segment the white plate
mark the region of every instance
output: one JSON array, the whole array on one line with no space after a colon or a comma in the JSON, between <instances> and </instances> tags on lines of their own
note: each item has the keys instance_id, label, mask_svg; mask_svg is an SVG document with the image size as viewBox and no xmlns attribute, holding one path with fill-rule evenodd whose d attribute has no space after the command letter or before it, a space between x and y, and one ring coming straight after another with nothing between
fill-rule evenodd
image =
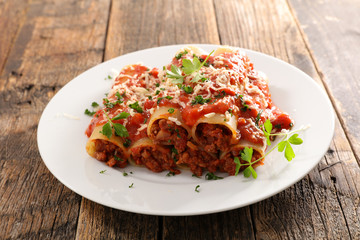
<instances>
[{"instance_id":1,"label":"white plate","mask_svg":"<svg viewBox=\"0 0 360 240\"><path fill-rule=\"evenodd\" d=\"M297 156L289 163L281 154L274 151L267 158L264 165L256 169L258 174L258 179L246 178L241 174L236 177L217 174L226 177L221 180L213 181L192 177L192 173L185 171L178 176L166 177L167 172L159 173L154 173L144 168L131 166L124 169L111 168L87 155L85 148L87 138L84 133L91 119L84 114L84 110L89 107L94 100L101 104L104 93L109 91L113 80L104 80L113 68L119 70L125 65L141 62L150 67L161 67L171 61L176 51L185 45L172 45L144 50L124 55L98 65L80 75L68 83L54 96L45 109L40 120L38 130L38 146L44 162L53 175L67 187L86 198L103 205L131 212L155 215L191 215L213 213L238 208L257 202L274 195L292 185L301 179L316 166L328 148L334 132L334 116L332 106L325 92L317 85L313 79L298 69L282 61L261 53L245 50L254 63L255 69L265 72L268 76L270 81L270 89L274 103L293 117L295 121L294 130L303 125L311 124L311 128L299 134L304 141L302 145L293 147ZM213 45L197 45L209 52L219 46ZM199 192L195 191L196 185L200 185ZM123 176L122 172L128 172L129 176ZM128 187L133 184L132 188Z\"/></svg>"}]
</instances>

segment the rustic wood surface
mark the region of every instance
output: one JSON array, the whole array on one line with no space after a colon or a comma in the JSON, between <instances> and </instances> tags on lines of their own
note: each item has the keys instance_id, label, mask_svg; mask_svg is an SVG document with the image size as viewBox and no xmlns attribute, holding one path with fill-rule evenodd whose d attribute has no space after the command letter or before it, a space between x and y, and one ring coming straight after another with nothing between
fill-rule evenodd
<instances>
[{"instance_id":1,"label":"rustic wood surface","mask_svg":"<svg viewBox=\"0 0 360 240\"><path fill-rule=\"evenodd\" d=\"M357 95L360 87L358 57L360 52L359 23L360 3L354 0L346 0L344 4L334 0L301 1L297 0L200 0L196 1L158 0L151 1L137 0L67 0L63 1L47 0L0 0L0 130L0 239L265 239L360 239L360 133L360 107ZM288 189L268 199L252 205L226 212L198 216L176 217L151 216L125 212L105 207L81 197L64 186L48 171L39 154L36 142L37 125L43 109L58 90L77 75L97 64L122 54L146 48L180 43L200 43L227 44L257 50L279 58L296 66L308 74L327 91L336 112L336 126L334 138L328 151L316 168L303 179Z\"/></svg>"}]
</instances>

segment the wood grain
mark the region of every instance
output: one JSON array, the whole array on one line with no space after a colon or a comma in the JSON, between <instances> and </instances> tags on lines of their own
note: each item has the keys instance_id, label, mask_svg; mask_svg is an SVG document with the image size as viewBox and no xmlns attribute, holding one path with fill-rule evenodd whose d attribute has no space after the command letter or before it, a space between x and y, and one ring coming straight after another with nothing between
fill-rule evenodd
<instances>
[{"instance_id":1,"label":"wood grain","mask_svg":"<svg viewBox=\"0 0 360 240\"><path fill-rule=\"evenodd\" d=\"M112 5L106 45L105 59L109 59L126 53L157 46L177 44L198 43L207 43L218 44L219 42L215 16L212 1L208 0L192 1L188 0L179 2L175 0L170 1L162 0L157 0L153 1L114 1ZM207 11L203 11L206 7Z\"/></svg>"},{"instance_id":2,"label":"wood grain","mask_svg":"<svg viewBox=\"0 0 360 240\"><path fill-rule=\"evenodd\" d=\"M151 1L133 0L66 0L62 1L42 0L31 1L27 0L0 1L0 96L0 188L0 239L241 239L360 239L360 214L359 123L357 95L359 84L356 78L360 70L356 66L355 56L359 55L358 30L359 20L355 17L360 8L354 1L346 0L341 6L334 0L319 1L277 0L270 1L262 0L203 0L195 1L157 0ZM179 43L198 43L227 44L257 50L279 58L300 68L328 91L337 113L335 136L326 155L309 175L288 189L268 199L250 206L221 213L186 217L162 217L134 214L105 207L78 196L55 179L42 162L36 144L36 130L41 113L48 102L61 87L80 73L101 62L126 53L146 48Z\"/></svg>"},{"instance_id":3,"label":"wood grain","mask_svg":"<svg viewBox=\"0 0 360 240\"><path fill-rule=\"evenodd\" d=\"M164 222L163 239L214 239L255 239L251 216L250 207L245 207L236 210L219 213L198 216L178 217L164 217Z\"/></svg>"},{"instance_id":4,"label":"wood grain","mask_svg":"<svg viewBox=\"0 0 360 240\"><path fill-rule=\"evenodd\" d=\"M327 88L336 108L338 115L353 148L359 164L360 164L360 102L354 99L358 99L360 90L360 83L359 79L360 71L358 59L360 55L360 27L360 18L356 17L360 11L360 3L357 1L352 1L348 0L340 2L333 0L319 1L321 0L309 1L289 0L290 4L293 8L301 28L306 34L307 41L312 51L320 76L324 79Z\"/></svg>"},{"instance_id":5,"label":"wood grain","mask_svg":"<svg viewBox=\"0 0 360 240\"><path fill-rule=\"evenodd\" d=\"M19 30L24 23L25 18L29 0L15 0L13 1L6 1L4 2L0 1L0 27L1 31L0 46L0 76L10 51L15 40Z\"/></svg>"},{"instance_id":6,"label":"wood grain","mask_svg":"<svg viewBox=\"0 0 360 240\"><path fill-rule=\"evenodd\" d=\"M70 239L75 237L81 198L56 180L44 165L37 149L36 139L37 125L42 111L55 92L79 73L102 61L105 39L108 12L101 10L109 7L109 1L63 1L59 2L41 0L29 2L28 6L25 1L6 1L4 6L14 6L16 12L20 11L17 21L9 19L16 31L16 35L12 35L11 43L6 45L7 51L3 69L0 79L0 127L2 131L0 139L0 239ZM15 13L10 13L8 7L0 14L13 17ZM24 10L19 10L17 4L23 4ZM7 38L1 38L2 43Z\"/></svg>"},{"instance_id":7,"label":"wood grain","mask_svg":"<svg viewBox=\"0 0 360 240\"><path fill-rule=\"evenodd\" d=\"M319 238L358 238L360 230L359 221L359 194L358 187L360 170L352 153L351 148L337 119L336 132L330 149L340 148L349 154L335 156L328 154L321 160L320 167L311 172L308 176L294 186L271 198L251 206L253 215L257 238L264 239L274 239L283 238L290 239L303 237L308 238L315 236ZM309 52L292 14L292 10L288 6L285 1L277 1L215 1L215 7L219 26L229 26L225 28L219 27L220 36L223 44L233 45L252 49L267 53L284 60L298 67L311 76L322 86L317 70L312 60L311 52ZM347 197L343 197L340 189L347 189ZM342 187L337 186L341 181Z\"/></svg>"},{"instance_id":8,"label":"wood grain","mask_svg":"<svg viewBox=\"0 0 360 240\"><path fill-rule=\"evenodd\" d=\"M111 7L106 43L105 56L105 60L130 52L142 49L164 45L184 43L219 43L215 17L211 0L193 1L188 0L180 2L175 0L171 1L159 0L154 1L113 1ZM102 206L96 204L84 199L81 208L81 213L77 230L79 239L93 239L104 237L100 233L97 235L90 234L100 231L106 237L114 237L124 239L161 239L165 230L166 237L172 239L177 235L180 227L189 227L186 225L176 225L176 231L168 230L168 222L163 222L163 217L149 216L137 214L133 214L115 210L110 211L104 215ZM120 217L119 221L134 223L134 218L136 218L138 223L146 226L147 230L139 232L139 228L137 224L126 224L126 227L122 227L115 223L110 225L112 219L116 219ZM205 8L209 9L203 15L196 14ZM195 224L195 219L189 224ZM173 222L169 222L170 229ZM98 214L89 214L94 211ZM104 231L110 232L108 236ZM205 24L197 24L204 21ZM151 222L160 224L149 224Z\"/></svg>"}]
</instances>

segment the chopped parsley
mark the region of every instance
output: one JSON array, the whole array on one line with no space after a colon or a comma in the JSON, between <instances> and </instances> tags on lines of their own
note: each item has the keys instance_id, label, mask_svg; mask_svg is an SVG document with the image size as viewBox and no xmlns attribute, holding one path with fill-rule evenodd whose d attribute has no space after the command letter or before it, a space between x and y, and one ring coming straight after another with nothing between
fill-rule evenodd
<instances>
[{"instance_id":1,"label":"chopped parsley","mask_svg":"<svg viewBox=\"0 0 360 240\"><path fill-rule=\"evenodd\" d=\"M208 180L216 180L223 179L223 177L216 176L214 173L209 172L205 175L205 179Z\"/></svg>"},{"instance_id":2,"label":"chopped parsley","mask_svg":"<svg viewBox=\"0 0 360 240\"><path fill-rule=\"evenodd\" d=\"M203 96L199 95L195 97L194 100L192 100L191 104L193 105L198 104L202 104L200 105L207 103L211 101L211 98L204 99Z\"/></svg>"},{"instance_id":3,"label":"chopped parsley","mask_svg":"<svg viewBox=\"0 0 360 240\"><path fill-rule=\"evenodd\" d=\"M178 60L184 55L188 54L188 51L186 50L182 52L181 52L174 57Z\"/></svg>"},{"instance_id":4,"label":"chopped parsley","mask_svg":"<svg viewBox=\"0 0 360 240\"><path fill-rule=\"evenodd\" d=\"M114 159L117 161L124 161L124 160L115 155L114 154Z\"/></svg>"},{"instance_id":5,"label":"chopped parsley","mask_svg":"<svg viewBox=\"0 0 360 240\"><path fill-rule=\"evenodd\" d=\"M243 98L243 95L239 95L241 103L241 104L244 106L240 109L245 112L246 111L249 109L249 106L248 106Z\"/></svg>"},{"instance_id":6,"label":"chopped parsley","mask_svg":"<svg viewBox=\"0 0 360 240\"><path fill-rule=\"evenodd\" d=\"M166 97L161 97L157 98L157 104L159 105L162 99L163 100L165 98L170 100L174 98L171 96L164 96Z\"/></svg>"},{"instance_id":7,"label":"chopped parsley","mask_svg":"<svg viewBox=\"0 0 360 240\"><path fill-rule=\"evenodd\" d=\"M168 111L170 114L174 113L175 109L173 108L169 108Z\"/></svg>"},{"instance_id":8,"label":"chopped parsley","mask_svg":"<svg viewBox=\"0 0 360 240\"><path fill-rule=\"evenodd\" d=\"M195 188L196 193L197 192L201 192L199 191L200 185L197 185Z\"/></svg>"},{"instance_id":9,"label":"chopped parsley","mask_svg":"<svg viewBox=\"0 0 360 240\"><path fill-rule=\"evenodd\" d=\"M169 171L166 176L168 177L173 176L175 176L175 172Z\"/></svg>"},{"instance_id":10,"label":"chopped parsley","mask_svg":"<svg viewBox=\"0 0 360 240\"><path fill-rule=\"evenodd\" d=\"M258 126L259 126L259 122L261 118L261 115L263 111L264 110L260 110L257 115L255 121L255 125ZM276 128L277 128L276 124L275 127ZM281 129L281 124L280 127Z\"/></svg>"},{"instance_id":11,"label":"chopped parsley","mask_svg":"<svg viewBox=\"0 0 360 240\"><path fill-rule=\"evenodd\" d=\"M226 93L223 89L220 93L214 96L216 98L222 98L227 95L226 94Z\"/></svg>"},{"instance_id":12,"label":"chopped parsley","mask_svg":"<svg viewBox=\"0 0 360 240\"><path fill-rule=\"evenodd\" d=\"M89 116L93 116L96 112L95 111L91 111L87 109L85 109L84 114L88 115Z\"/></svg>"},{"instance_id":13,"label":"chopped parsley","mask_svg":"<svg viewBox=\"0 0 360 240\"><path fill-rule=\"evenodd\" d=\"M185 91L185 93L189 94L193 93L193 88L191 86L181 85L181 87L180 88Z\"/></svg>"},{"instance_id":14,"label":"chopped parsley","mask_svg":"<svg viewBox=\"0 0 360 240\"><path fill-rule=\"evenodd\" d=\"M137 100L135 103L129 104L129 107L133 109L139 113L143 113L143 111L138 102Z\"/></svg>"},{"instance_id":15,"label":"chopped parsley","mask_svg":"<svg viewBox=\"0 0 360 240\"><path fill-rule=\"evenodd\" d=\"M127 148L128 147L131 145L131 140L128 138L126 138L123 144L123 146Z\"/></svg>"}]
</instances>

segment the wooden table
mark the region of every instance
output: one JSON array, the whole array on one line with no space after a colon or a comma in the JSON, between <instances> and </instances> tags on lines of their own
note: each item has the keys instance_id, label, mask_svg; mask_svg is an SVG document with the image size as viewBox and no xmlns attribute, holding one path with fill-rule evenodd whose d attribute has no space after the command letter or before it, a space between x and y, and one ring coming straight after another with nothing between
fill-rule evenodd
<instances>
[{"instance_id":1,"label":"wooden table","mask_svg":"<svg viewBox=\"0 0 360 240\"><path fill-rule=\"evenodd\" d=\"M360 77L360 6L359 1L349 0L341 2L334 0L199 0L195 1L159 0L150 1L110 0L0 0L0 158L0 239L113 239L341 239L360 239L360 102L359 97ZM303 179L288 189L264 201L245 207L221 213L198 216L176 217L150 216L125 212L102 206L79 196L60 183L47 169L39 155L36 138L38 122L44 107L59 89L80 73L106 60L133 51L153 47L180 43L199 43L226 44L256 50L279 58L296 66L308 74L325 89L336 111L336 128L334 138L328 151L316 168Z\"/></svg>"}]
</instances>

